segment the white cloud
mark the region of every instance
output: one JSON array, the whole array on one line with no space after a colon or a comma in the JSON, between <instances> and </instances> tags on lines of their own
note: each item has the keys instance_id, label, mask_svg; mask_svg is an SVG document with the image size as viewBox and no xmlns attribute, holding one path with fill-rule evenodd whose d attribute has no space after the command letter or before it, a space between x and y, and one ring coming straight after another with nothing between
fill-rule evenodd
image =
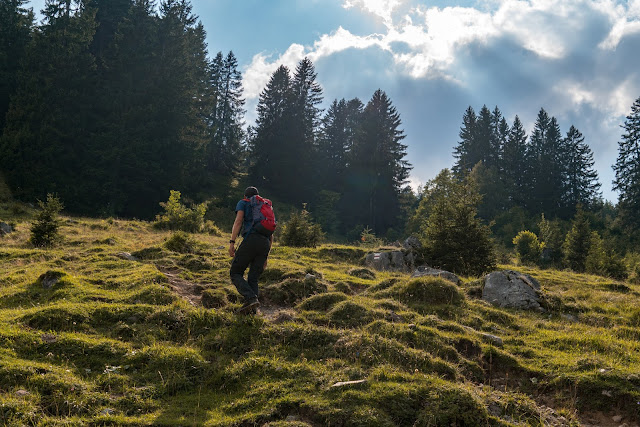
<instances>
[{"instance_id":1,"label":"white cloud","mask_svg":"<svg viewBox=\"0 0 640 427\"><path fill-rule=\"evenodd\" d=\"M347 9L355 7L358 7L381 18L387 27L392 27L392 12L406 0L345 0L343 7Z\"/></svg>"}]
</instances>

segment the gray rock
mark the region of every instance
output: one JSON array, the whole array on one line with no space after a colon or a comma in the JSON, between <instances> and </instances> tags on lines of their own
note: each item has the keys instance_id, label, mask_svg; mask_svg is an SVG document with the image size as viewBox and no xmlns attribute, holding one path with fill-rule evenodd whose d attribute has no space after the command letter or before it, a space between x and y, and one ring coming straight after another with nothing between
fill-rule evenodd
<instances>
[{"instance_id":1,"label":"gray rock","mask_svg":"<svg viewBox=\"0 0 640 427\"><path fill-rule=\"evenodd\" d=\"M132 255L128 252L120 252L116 253L116 256L122 259L124 259L130 261L138 261L138 258Z\"/></svg>"},{"instance_id":2,"label":"gray rock","mask_svg":"<svg viewBox=\"0 0 640 427\"><path fill-rule=\"evenodd\" d=\"M101 411L101 415L106 415L108 416L113 415L115 414L115 410L110 408L106 408Z\"/></svg>"},{"instance_id":3,"label":"gray rock","mask_svg":"<svg viewBox=\"0 0 640 427\"><path fill-rule=\"evenodd\" d=\"M453 273L446 271L429 267L430 266L421 266L416 269L412 275L412 277L422 277L429 276L440 277L444 279L452 282L458 285L462 282L459 277Z\"/></svg>"},{"instance_id":4,"label":"gray rock","mask_svg":"<svg viewBox=\"0 0 640 427\"><path fill-rule=\"evenodd\" d=\"M464 329L472 333L477 334L485 341L493 344L497 346L502 347L503 345L503 341L500 337L486 333L478 331L468 326L462 326Z\"/></svg>"},{"instance_id":5,"label":"gray rock","mask_svg":"<svg viewBox=\"0 0 640 427\"><path fill-rule=\"evenodd\" d=\"M403 243L403 247L407 250L410 251L414 251L422 249L422 244L418 238L414 236L410 236L410 237L406 239Z\"/></svg>"},{"instance_id":6,"label":"gray rock","mask_svg":"<svg viewBox=\"0 0 640 427\"><path fill-rule=\"evenodd\" d=\"M484 277L484 284L482 292L482 299L496 306L504 308L512 308L543 311L540 302L539 292L540 288L540 284L530 276L511 270L504 270L490 273Z\"/></svg>"},{"instance_id":7,"label":"gray rock","mask_svg":"<svg viewBox=\"0 0 640 427\"><path fill-rule=\"evenodd\" d=\"M380 271L399 271L406 272L411 270L416 256L412 253L408 253L401 251L386 251L382 252L370 253L365 256L365 265L370 268Z\"/></svg>"},{"instance_id":8,"label":"gray rock","mask_svg":"<svg viewBox=\"0 0 640 427\"><path fill-rule=\"evenodd\" d=\"M381 271L390 270L391 263L391 259L389 253L390 252L379 252L375 253L370 253L366 255L365 260L365 266Z\"/></svg>"},{"instance_id":9,"label":"gray rock","mask_svg":"<svg viewBox=\"0 0 640 427\"><path fill-rule=\"evenodd\" d=\"M0 236L2 236L10 233L14 231L12 227L8 224L4 222L0 222Z\"/></svg>"},{"instance_id":10,"label":"gray rock","mask_svg":"<svg viewBox=\"0 0 640 427\"><path fill-rule=\"evenodd\" d=\"M60 279L64 274L64 273L53 271L48 271L41 275L38 280L40 281L44 289L49 289L53 287Z\"/></svg>"},{"instance_id":11,"label":"gray rock","mask_svg":"<svg viewBox=\"0 0 640 427\"><path fill-rule=\"evenodd\" d=\"M366 383L367 379L364 379L360 380L349 381L341 382L337 382L330 387L334 388L350 386Z\"/></svg>"},{"instance_id":12,"label":"gray rock","mask_svg":"<svg viewBox=\"0 0 640 427\"><path fill-rule=\"evenodd\" d=\"M28 395L31 393L23 389L22 389L15 391L15 395L19 397L23 397Z\"/></svg>"},{"instance_id":13,"label":"gray rock","mask_svg":"<svg viewBox=\"0 0 640 427\"><path fill-rule=\"evenodd\" d=\"M298 416L294 415L290 415L286 417L285 421L290 422L294 422L299 421L302 419Z\"/></svg>"}]
</instances>

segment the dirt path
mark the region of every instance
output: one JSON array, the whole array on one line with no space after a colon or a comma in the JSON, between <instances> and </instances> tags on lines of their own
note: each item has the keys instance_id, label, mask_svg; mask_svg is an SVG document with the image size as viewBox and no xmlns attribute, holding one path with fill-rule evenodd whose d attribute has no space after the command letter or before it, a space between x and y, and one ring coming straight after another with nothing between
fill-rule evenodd
<instances>
[{"instance_id":1,"label":"dirt path","mask_svg":"<svg viewBox=\"0 0 640 427\"><path fill-rule=\"evenodd\" d=\"M157 266L158 270L164 274L167 278L171 289L194 306L201 306L201 294L203 286L199 284L192 283L180 277L179 276L179 269L172 269L160 266Z\"/></svg>"}]
</instances>

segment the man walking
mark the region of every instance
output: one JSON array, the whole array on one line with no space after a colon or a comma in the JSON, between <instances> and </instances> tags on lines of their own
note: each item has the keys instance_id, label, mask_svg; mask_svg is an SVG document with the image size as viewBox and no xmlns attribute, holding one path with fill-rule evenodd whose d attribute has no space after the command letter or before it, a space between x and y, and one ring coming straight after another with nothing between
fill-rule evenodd
<instances>
[{"instance_id":1,"label":"man walking","mask_svg":"<svg viewBox=\"0 0 640 427\"><path fill-rule=\"evenodd\" d=\"M237 203L235 220L232 230L229 249L229 255L233 258L230 270L230 279L244 299L244 303L237 313L244 314L253 313L259 307L258 294L258 279L266 267L268 257L273 241L273 233L276 223L270 201L259 196L256 187L249 187L245 190L244 198ZM235 248L236 239L241 233L243 240L238 249ZM250 267L247 280L243 278L246 267Z\"/></svg>"}]
</instances>

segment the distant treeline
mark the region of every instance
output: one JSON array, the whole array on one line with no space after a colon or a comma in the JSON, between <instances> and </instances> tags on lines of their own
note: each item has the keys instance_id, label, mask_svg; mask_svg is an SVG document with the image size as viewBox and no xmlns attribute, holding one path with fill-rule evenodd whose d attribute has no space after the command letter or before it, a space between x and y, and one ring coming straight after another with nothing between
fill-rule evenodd
<instances>
[{"instance_id":1,"label":"distant treeline","mask_svg":"<svg viewBox=\"0 0 640 427\"><path fill-rule=\"evenodd\" d=\"M242 77L232 52L208 58L204 31L186 0L163 0L157 9L151 1L137 0L47 1L42 25L34 26L33 14L24 8L25 0L1 0L2 58L3 88L0 101L3 135L0 144L1 169L15 197L29 202L56 192L70 212L148 218L159 210L158 202L167 199L170 189L178 189L194 200L227 200L231 182L251 183L280 202L301 208L303 202L312 205L330 232L345 232L360 224L382 231L403 229L402 200L410 167L406 160L399 115L385 93L378 89L365 106L359 99L334 101L325 114L318 106L323 100L312 62L303 59L293 73L285 67L279 67L260 96L257 124L245 132Z\"/></svg>"},{"instance_id":2,"label":"distant treeline","mask_svg":"<svg viewBox=\"0 0 640 427\"><path fill-rule=\"evenodd\" d=\"M78 214L151 218L174 189L196 202L207 201L220 208L231 209L245 184L255 185L281 205L300 209L304 202L328 235L356 237L365 227L379 236L395 239L408 232L421 233L416 217L421 202L433 190L434 180L416 194L406 185L410 170L400 117L386 93L378 89L366 103L358 99L332 101L326 111L319 109L324 97L311 60L304 58L293 71L281 65L273 74L260 96L255 126L246 127L242 78L234 53L208 55L203 26L193 14L189 0L70 0L47 0L41 24L36 25L25 0L0 0L0 171L17 199L32 202L54 192L64 201L67 211ZM528 137L517 115L510 125L497 107L492 112L484 105L477 114L470 106L463 115L453 171L458 180L471 178L479 197L478 214L490 225L496 238L507 246L520 230L536 228L542 214L566 227L581 205L595 230L627 247L640 228L640 98L624 125L613 188L621 192L618 205L603 202L592 153L579 130L572 126L563 134L556 119L541 108L533 130Z\"/></svg>"}]
</instances>

